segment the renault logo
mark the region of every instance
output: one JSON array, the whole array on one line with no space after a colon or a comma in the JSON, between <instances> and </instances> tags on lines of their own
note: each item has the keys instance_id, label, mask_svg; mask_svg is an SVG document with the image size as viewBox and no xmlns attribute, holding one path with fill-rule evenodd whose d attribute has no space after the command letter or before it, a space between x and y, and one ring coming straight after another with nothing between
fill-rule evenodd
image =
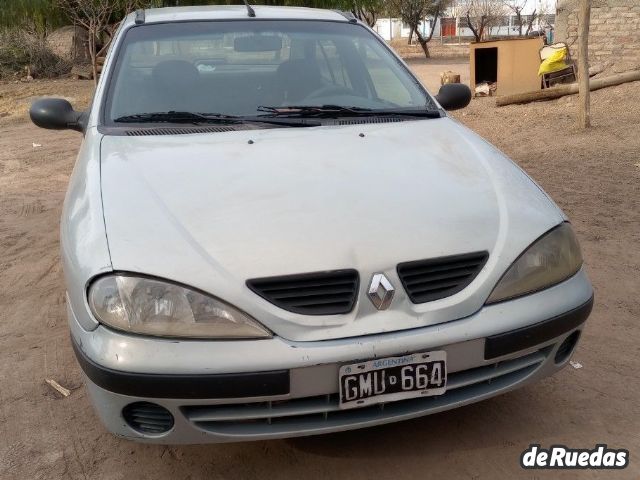
<instances>
[{"instance_id":1,"label":"renault logo","mask_svg":"<svg viewBox=\"0 0 640 480\"><path fill-rule=\"evenodd\" d=\"M375 307L379 310L386 310L390 305L394 295L395 289L383 273L375 273L371 280L368 292L368 296Z\"/></svg>"}]
</instances>

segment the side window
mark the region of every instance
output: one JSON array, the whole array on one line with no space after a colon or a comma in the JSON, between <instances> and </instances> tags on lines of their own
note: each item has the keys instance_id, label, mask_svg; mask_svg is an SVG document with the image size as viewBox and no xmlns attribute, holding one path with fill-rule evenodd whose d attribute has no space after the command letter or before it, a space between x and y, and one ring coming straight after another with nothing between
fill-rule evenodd
<instances>
[{"instance_id":1,"label":"side window","mask_svg":"<svg viewBox=\"0 0 640 480\"><path fill-rule=\"evenodd\" d=\"M410 92L397 75L397 69L389 68L388 62L394 60L388 55L383 55L372 48L370 42L359 42L359 49L367 70L368 70L374 89L378 98L394 105L407 105L413 103Z\"/></svg>"},{"instance_id":2,"label":"side window","mask_svg":"<svg viewBox=\"0 0 640 480\"><path fill-rule=\"evenodd\" d=\"M327 84L352 88L352 84L341 57L333 41L329 40L318 40L316 46L316 61L320 69L323 81Z\"/></svg>"}]
</instances>

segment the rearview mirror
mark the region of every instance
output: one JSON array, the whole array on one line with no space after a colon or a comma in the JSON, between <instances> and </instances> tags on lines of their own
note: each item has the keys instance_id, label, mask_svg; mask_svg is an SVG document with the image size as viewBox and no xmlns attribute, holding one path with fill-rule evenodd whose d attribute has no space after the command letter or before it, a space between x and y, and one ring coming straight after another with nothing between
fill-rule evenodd
<instances>
[{"instance_id":1,"label":"rearview mirror","mask_svg":"<svg viewBox=\"0 0 640 480\"><path fill-rule=\"evenodd\" d=\"M62 130L69 129L81 132L85 132L88 114L85 112L79 112L75 111L70 103L66 100L58 98L44 98L34 102L31 107L29 112L32 122L39 127L47 129Z\"/></svg>"},{"instance_id":2,"label":"rearview mirror","mask_svg":"<svg viewBox=\"0 0 640 480\"><path fill-rule=\"evenodd\" d=\"M249 36L244 36L235 38L234 43L234 50L237 52L261 52L278 51L282 49L282 38L274 35L251 35Z\"/></svg>"},{"instance_id":3,"label":"rearview mirror","mask_svg":"<svg viewBox=\"0 0 640 480\"><path fill-rule=\"evenodd\" d=\"M472 95L470 88L466 85L458 83L450 83L442 85L442 86L435 98L445 110L454 110L464 108L470 103Z\"/></svg>"}]
</instances>

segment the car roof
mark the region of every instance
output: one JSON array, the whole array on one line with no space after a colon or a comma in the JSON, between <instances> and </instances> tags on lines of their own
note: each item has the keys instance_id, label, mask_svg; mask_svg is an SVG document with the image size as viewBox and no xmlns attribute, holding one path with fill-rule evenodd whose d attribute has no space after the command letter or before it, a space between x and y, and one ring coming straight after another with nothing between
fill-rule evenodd
<instances>
[{"instance_id":1,"label":"car roof","mask_svg":"<svg viewBox=\"0 0 640 480\"><path fill-rule=\"evenodd\" d=\"M208 6L170 7L145 9L145 23L153 23L206 20L235 20L248 18L247 9L244 5L212 5ZM317 20L324 21L348 21L347 17L338 11L300 7L288 7L252 5L257 19ZM133 12L127 19L126 23L133 23L137 15Z\"/></svg>"}]
</instances>

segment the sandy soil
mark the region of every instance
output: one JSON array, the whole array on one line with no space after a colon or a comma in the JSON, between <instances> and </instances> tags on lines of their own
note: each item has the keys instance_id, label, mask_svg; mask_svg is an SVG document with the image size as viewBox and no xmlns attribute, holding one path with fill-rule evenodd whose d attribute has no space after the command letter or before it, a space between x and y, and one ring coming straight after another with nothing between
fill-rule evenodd
<instances>
[{"instance_id":1,"label":"sandy soil","mask_svg":"<svg viewBox=\"0 0 640 480\"><path fill-rule=\"evenodd\" d=\"M570 216L582 243L587 266L596 290L596 306L575 357L584 368L569 368L538 384L482 403L417 420L360 431L311 438L243 444L181 447L147 446L116 439L102 428L91 408L69 342L65 316L64 289L58 251L58 220L66 185L81 137L76 133L41 131L26 122L24 111L31 96L48 94L69 96L85 104L91 96L90 83L65 81L24 84L0 84L0 109L17 113L0 120L0 411L0 479L68 478L73 479L255 478L272 480L283 478L474 478L640 478L640 327L640 186L640 82L598 91L592 95L594 127L586 133L574 130L575 97L546 103L496 109L493 99L479 99L455 116L506 152L544 187ZM601 443L631 450L631 466L624 471L525 472L519 468L519 455L530 443L557 444L586 448ZM439 72L452 66L418 60L411 65L432 88L437 88ZM64 399L44 383L50 377L73 391Z\"/></svg>"},{"instance_id":2,"label":"sandy soil","mask_svg":"<svg viewBox=\"0 0 640 480\"><path fill-rule=\"evenodd\" d=\"M65 98L73 104L80 107L84 107L89 104L93 93L93 82L83 81L75 81L66 79L37 81L28 82L20 81L0 81L0 122L23 121L28 114L28 110L33 100L45 96L53 96Z\"/></svg>"},{"instance_id":3,"label":"sandy soil","mask_svg":"<svg viewBox=\"0 0 640 480\"><path fill-rule=\"evenodd\" d=\"M445 59L433 59L429 60L422 58L407 58L406 61L410 68L419 75L422 81L429 91L436 94L441 86L441 72L450 71L461 75L461 82L468 85L470 80L470 74L468 62L466 63L457 58Z\"/></svg>"}]
</instances>

